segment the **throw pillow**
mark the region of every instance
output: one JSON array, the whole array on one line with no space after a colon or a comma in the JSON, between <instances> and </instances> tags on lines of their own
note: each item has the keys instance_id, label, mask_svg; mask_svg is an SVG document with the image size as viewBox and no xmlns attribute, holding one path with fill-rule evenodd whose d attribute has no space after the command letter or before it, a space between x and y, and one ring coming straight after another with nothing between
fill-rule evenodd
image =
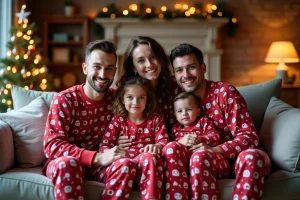
<instances>
[{"instance_id":1,"label":"throw pillow","mask_svg":"<svg viewBox=\"0 0 300 200\"><path fill-rule=\"evenodd\" d=\"M17 110L27 105L32 101L38 97L41 96L43 97L49 109L53 97L58 93L54 92L46 92L31 90L27 90L21 87L13 85L11 88L11 89L13 104L14 109Z\"/></svg>"},{"instance_id":2,"label":"throw pillow","mask_svg":"<svg viewBox=\"0 0 300 200\"><path fill-rule=\"evenodd\" d=\"M263 83L246 86L240 87L237 88L242 95L244 97L248 107L248 110L252 118L254 125L256 127L258 134L260 131L261 125L262 125L265 112L270 100L273 96L279 98L282 80L281 82L281 79L273 79L275 80L268 81Z\"/></svg>"},{"instance_id":3,"label":"throw pillow","mask_svg":"<svg viewBox=\"0 0 300 200\"><path fill-rule=\"evenodd\" d=\"M46 159L43 149L43 141L45 126L48 114L48 109L45 102L42 97L39 97L26 106L18 110L13 110L9 112L5 113L0 113L0 119L7 123L12 129L16 160L19 166L24 168L37 166L45 163Z\"/></svg>"},{"instance_id":4,"label":"throw pillow","mask_svg":"<svg viewBox=\"0 0 300 200\"><path fill-rule=\"evenodd\" d=\"M266 112L259 137L263 146L274 163L280 168L288 171L295 172L300 171L300 163L299 159L300 147L300 109L295 108L274 97L273 97L270 102L267 108Z\"/></svg>"}]
</instances>

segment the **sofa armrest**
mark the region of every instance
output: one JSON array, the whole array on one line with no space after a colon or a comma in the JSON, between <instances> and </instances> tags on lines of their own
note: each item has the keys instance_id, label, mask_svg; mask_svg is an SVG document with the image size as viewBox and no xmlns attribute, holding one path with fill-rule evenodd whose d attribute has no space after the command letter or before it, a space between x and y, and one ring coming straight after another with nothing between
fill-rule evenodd
<instances>
[{"instance_id":1,"label":"sofa armrest","mask_svg":"<svg viewBox=\"0 0 300 200\"><path fill-rule=\"evenodd\" d=\"M14 152L13 137L11 129L9 125L0 119L0 174L13 167L14 163Z\"/></svg>"}]
</instances>

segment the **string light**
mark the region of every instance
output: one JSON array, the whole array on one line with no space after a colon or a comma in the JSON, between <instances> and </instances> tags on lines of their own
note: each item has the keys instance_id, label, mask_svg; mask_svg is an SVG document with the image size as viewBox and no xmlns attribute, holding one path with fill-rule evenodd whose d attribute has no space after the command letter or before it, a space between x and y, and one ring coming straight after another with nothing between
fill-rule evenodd
<instances>
[{"instance_id":1,"label":"string light","mask_svg":"<svg viewBox=\"0 0 300 200\"><path fill-rule=\"evenodd\" d=\"M165 12L166 10L167 12L167 7L166 6L162 6L161 9L161 11Z\"/></svg>"}]
</instances>

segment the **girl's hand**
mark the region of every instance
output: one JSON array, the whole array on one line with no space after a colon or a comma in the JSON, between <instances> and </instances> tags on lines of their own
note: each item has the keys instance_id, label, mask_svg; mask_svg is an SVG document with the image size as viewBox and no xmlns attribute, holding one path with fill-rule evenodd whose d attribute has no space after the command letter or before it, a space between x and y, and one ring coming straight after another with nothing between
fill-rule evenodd
<instances>
[{"instance_id":1,"label":"girl's hand","mask_svg":"<svg viewBox=\"0 0 300 200\"><path fill-rule=\"evenodd\" d=\"M140 153L144 152L145 153L149 152L147 153L161 154L162 146L159 144L149 144L147 145L143 148L140 149Z\"/></svg>"},{"instance_id":2,"label":"girl's hand","mask_svg":"<svg viewBox=\"0 0 300 200\"><path fill-rule=\"evenodd\" d=\"M128 138L128 136L120 135L119 136L116 141L116 145L125 150L129 149L129 148L131 145L131 139Z\"/></svg>"},{"instance_id":3,"label":"girl's hand","mask_svg":"<svg viewBox=\"0 0 300 200\"><path fill-rule=\"evenodd\" d=\"M201 141L197 136L196 134L188 134L186 135L179 140L177 141L181 144L187 147L191 147L200 143Z\"/></svg>"}]
</instances>

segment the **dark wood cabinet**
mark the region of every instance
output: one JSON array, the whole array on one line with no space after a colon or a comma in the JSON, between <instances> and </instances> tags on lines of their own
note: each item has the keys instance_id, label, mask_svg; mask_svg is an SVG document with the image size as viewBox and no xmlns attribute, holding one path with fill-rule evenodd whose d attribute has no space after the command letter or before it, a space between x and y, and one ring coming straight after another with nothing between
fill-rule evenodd
<instances>
[{"instance_id":1,"label":"dark wood cabinet","mask_svg":"<svg viewBox=\"0 0 300 200\"><path fill-rule=\"evenodd\" d=\"M53 82L55 91L60 91L73 85L78 84L85 82L85 77L82 71L82 63L85 56L85 48L88 43L88 36L89 18L85 16L73 16L69 17L65 16L56 15L45 17L44 23L43 38L43 47L44 56L49 59L48 66L49 71L53 76Z\"/></svg>"}]
</instances>

